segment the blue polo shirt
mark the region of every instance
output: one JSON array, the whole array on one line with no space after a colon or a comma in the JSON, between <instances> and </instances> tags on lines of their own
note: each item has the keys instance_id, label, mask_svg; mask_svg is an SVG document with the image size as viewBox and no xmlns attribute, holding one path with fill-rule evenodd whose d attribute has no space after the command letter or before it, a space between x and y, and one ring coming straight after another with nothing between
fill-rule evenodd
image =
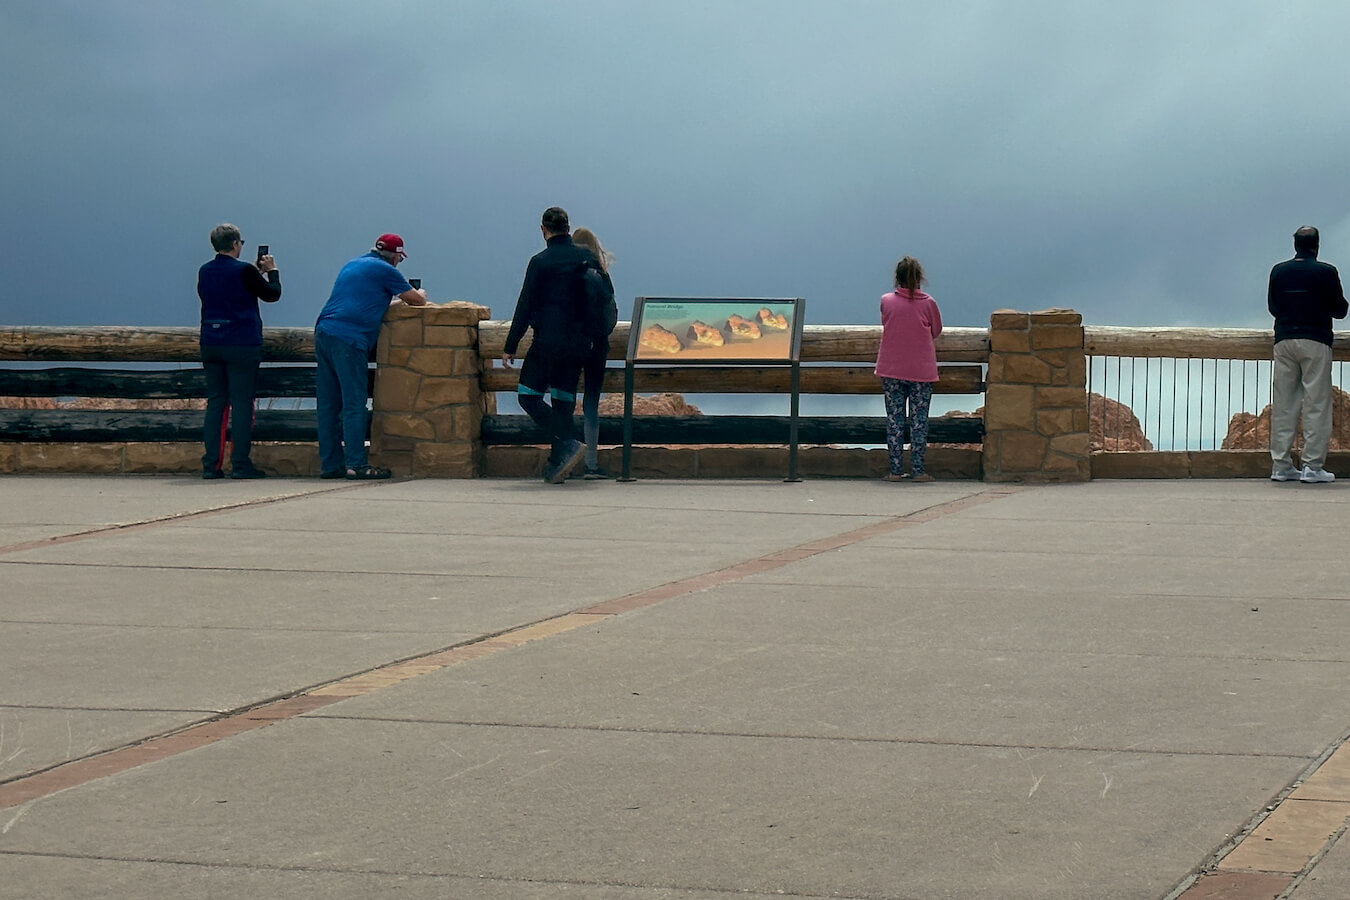
<instances>
[{"instance_id":1,"label":"blue polo shirt","mask_svg":"<svg viewBox=\"0 0 1350 900\"><path fill-rule=\"evenodd\" d=\"M340 270L331 293L316 322L315 329L347 342L367 352L375 345L382 319L394 297L410 290L411 286L395 267L372 251L349 262Z\"/></svg>"}]
</instances>

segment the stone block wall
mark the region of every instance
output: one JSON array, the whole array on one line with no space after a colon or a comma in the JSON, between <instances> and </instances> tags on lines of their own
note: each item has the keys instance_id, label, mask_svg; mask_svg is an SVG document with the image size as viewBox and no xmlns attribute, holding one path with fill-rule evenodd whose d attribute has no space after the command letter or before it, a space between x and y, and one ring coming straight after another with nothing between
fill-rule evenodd
<instances>
[{"instance_id":1,"label":"stone block wall","mask_svg":"<svg viewBox=\"0 0 1350 900\"><path fill-rule=\"evenodd\" d=\"M991 315L990 347L985 404L984 475L986 481L1064 482L1090 480L1092 472L1089 445L1089 422L1086 387L1087 369L1081 314L1071 310L1053 309L1030 313L999 309Z\"/></svg>"},{"instance_id":2,"label":"stone block wall","mask_svg":"<svg viewBox=\"0 0 1350 900\"><path fill-rule=\"evenodd\" d=\"M24 442L20 443L0 443L0 474L181 474L200 477L203 448L201 442L110 442L94 443ZM317 476L319 472L317 448L314 443L292 442L254 442L252 449L252 461L271 474L287 477ZM231 468L226 460L225 470Z\"/></svg>"},{"instance_id":3,"label":"stone block wall","mask_svg":"<svg viewBox=\"0 0 1350 900\"><path fill-rule=\"evenodd\" d=\"M371 434L371 462L402 476L474 478L482 473L481 421L487 406L480 385L481 361L478 352L478 324L491 314L486 307L464 302L416 307L394 304L386 315L377 346Z\"/></svg>"}]
</instances>

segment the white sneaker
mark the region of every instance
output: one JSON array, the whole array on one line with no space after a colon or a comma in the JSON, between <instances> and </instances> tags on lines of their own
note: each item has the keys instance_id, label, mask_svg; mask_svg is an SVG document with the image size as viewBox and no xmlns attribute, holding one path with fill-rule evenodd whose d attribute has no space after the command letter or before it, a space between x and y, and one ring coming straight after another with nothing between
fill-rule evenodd
<instances>
[{"instance_id":1,"label":"white sneaker","mask_svg":"<svg viewBox=\"0 0 1350 900\"><path fill-rule=\"evenodd\" d=\"M1331 483L1335 481L1335 475L1322 468L1315 469L1309 466L1303 469L1299 479L1302 483Z\"/></svg>"},{"instance_id":2,"label":"white sneaker","mask_svg":"<svg viewBox=\"0 0 1350 900\"><path fill-rule=\"evenodd\" d=\"M1302 473L1300 469L1291 467L1283 469L1274 468L1269 479L1275 482L1285 482L1298 481Z\"/></svg>"}]
</instances>

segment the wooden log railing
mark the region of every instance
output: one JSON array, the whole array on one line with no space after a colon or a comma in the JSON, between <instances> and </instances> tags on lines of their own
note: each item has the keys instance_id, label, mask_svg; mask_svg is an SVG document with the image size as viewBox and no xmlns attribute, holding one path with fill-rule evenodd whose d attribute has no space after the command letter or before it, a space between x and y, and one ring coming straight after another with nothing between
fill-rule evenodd
<instances>
[{"instance_id":1,"label":"wooden log railing","mask_svg":"<svg viewBox=\"0 0 1350 900\"><path fill-rule=\"evenodd\" d=\"M677 368L636 368L634 375L635 390L642 393L663 392L692 393L787 393L790 389L790 373L787 369L750 366L700 366ZM804 366L801 371L801 394L875 395L880 392L879 381L871 366ZM940 365L940 379L935 386L935 393L956 394L981 394L985 387L981 365ZM520 372L517 368L487 368L480 381L484 390L515 392ZM612 368L606 372L603 390L608 393L621 393L624 389L624 371L620 368Z\"/></svg>"},{"instance_id":2,"label":"wooden log railing","mask_svg":"<svg viewBox=\"0 0 1350 900\"><path fill-rule=\"evenodd\" d=\"M881 335L880 326L806 325L802 334L800 385L801 394L842 395L879 395L881 385L873 370ZM783 444L788 433L788 416L636 416L633 423L633 442L639 444ZM634 368L634 391L641 393L788 393L791 374L787 367L714 365L672 366L644 365ZM984 366L990 353L987 328L946 328L938 340L939 378L934 393L976 395L985 391ZM799 441L809 444L879 444L885 442L885 421L883 417L799 416ZM485 365L480 383L485 392L515 392L520 368L503 368L490 365L502 356L509 322L485 321L479 325L480 355ZM527 416L488 415L483 419L482 438L486 444L540 444L549 439ZM980 443L983 438L982 420L970 417L943 417L930 420L930 441L937 443ZM622 443L622 417L600 417L600 443ZM625 356L631 323L620 322L611 338L609 359L620 360ZM624 390L624 369L611 367L606 373L603 391L616 394ZM522 357L528 349L528 336L516 353Z\"/></svg>"},{"instance_id":3,"label":"wooden log railing","mask_svg":"<svg viewBox=\"0 0 1350 900\"><path fill-rule=\"evenodd\" d=\"M203 414L200 410L94 410L82 409L22 410L0 409L0 435L3 439L30 442L111 442L118 441L171 442L196 442L202 440ZM315 410L288 410L260 409L255 412L254 441L315 441L317 422Z\"/></svg>"},{"instance_id":4,"label":"wooden log railing","mask_svg":"<svg viewBox=\"0 0 1350 900\"><path fill-rule=\"evenodd\" d=\"M163 371L144 371L82 368L18 369L0 369L0 396L121 398L136 399L169 399L202 398L206 396L205 375L200 368ZM264 367L259 370L257 396L279 398L312 398L315 394L315 367Z\"/></svg>"},{"instance_id":5,"label":"wooden log railing","mask_svg":"<svg viewBox=\"0 0 1350 900\"><path fill-rule=\"evenodd\" d=\"M805 325L803 331L801 350L803 363L864 363L875 362L881 334L880 326L846 325ZM989 354L988 328L948 327L937 340L937 354L939 362L987 363ZM501 358L509 326L507 321L483 321L479 327L479 353L484 360ZM610 339L610 359L624 359L628 342L630 323L620 321ZM517 355L523 356L529 345L529 335L520 344Z\"/></svg>"},{"instance_id":6,"label":"wooden log railing","mask_svg":"<svg viewBox=\"0 0 1350 900\"><path fill-rule=\"evenodd\" d=\"M78 327L10 327L0 327L0 361L159 362L196 362L200 360L199 327L126 327L100 326ZM265 362L314 362L313 329L265 327L263 331L263 358Z\"/></svg>"},{"instance_id":7,"label":"wooden log railing","mask_svg":"<svg viewBox=\"0 0 1350 900\"><path fill-rule=\"evenodd\" d=\"M1273 332L1268 329L1175 327L1144 328L1113 326L1084 326L1084 341L1086 353L1091 356L1194 359L1253 360L1268 361L1272 358ZM1333 360L1350 360L1350 332L1340 332L1334 336Z\"/></svg>"},{"instance_id":8,"label":"wooden log railing","mask_svg":"<svg viewBox=\"0 0 1350 900\"><path fill-rule=\"evenodd\" d=\"M1272 329L1236 328L1084 326L1084 347L1089 360L1089 413L1101 434L1094 436L1094 447L1104 452L1127 452L1145 449L1211 452L1245 447L1249 452L1265 445L1254 424L1270 401L1269 364L1274 353ZM1350 332L1335 333L1332 360L1350 360ZM1332 421L1338 435L1343 428L1338 412ZM1342 379L1337 366L1335 379Z\"/></svg>"},{"instance_id":9,"label":"wooden log railing","mask_svg":"<svg viewBox=\"0 0 1350 900\"><path fill-rule=\"evenodd\" d=\"M0 396L39 398L69 397L112 398L139 401L198 399L206 396L205 378L200 366L199 328L193 327L9 327L0 329L0 361L31 363L92 363L98 367L0 367ZM155 441L200 441L203 415L199 410L165 409L83 409L63 407L55 409L0 409L0 437L6 440L56 442ZM264 327L263 366L259 371L258 398L313 398L315 391L313 332L309 329ZM261 409L256 412L254 439L260 441L313 441L317 430L314 409ZM111 368L126 363L138 366L153 364L192 365L187 369Z\"/></svg>"},{"instance_id":10,"label":"wooden log railing","mask_svg":"<svg viewBox=\"0 0 1350 900\"><path fill-rule=\"evenodd\" d=\"M197 399L206 396L196 327L96 327L0 327L0 360L26 364L0 368L0 396L121 398L131 400ZM190 441L200 439L200 411L175 409L61 409L0 409L0 439L26 441ZM879 393L879 383L872 371L881 331L877 326L805 326L802 344L801 390L803 394L862 395ZM636 390L647 392L714 393L786 393L791 387L787 368L767 366L643 367L636 372ZM787 430L787 417L721 416L663 419L643 416L634 438L643 443L782 443ZM310 329L265 327L258 397L307 398L314 394L313 333ZM941 376L934 389L941 394L978 394L984 391L983 365L988 359L988 331L982 328L948 328L937 342ZM805 443L879 443L885 438L882 418L800 417L800 439ZM312 409L259 409L254 436L259 441L314 440L316 415ZM514 391L519 370L490 366L501 354L509 323L485 321L479 328L480 355L486 364L480 384L485 391ZM482 436L487 443L533 443L542 440L526 417L486 416ZM977 443L983 434L979 420L933 421L932 441ZM611 358L622 359L630 326L623 321L612 338ZM621 418L602 420L601 440L619 442ZM622 391L622 369L607 373L605 390ZM145 366L177 363L193 366L169 371ZM47 369L32 365L47 362L68 364ZM119 362L142 368L115 368Z\"/></svg>"},{"instance_id":11,"label":"wooden log railing","mask_svg":"<svg viewBox=\"0 0 1350 900\"><path fill-rule=\"evenodd\" d=\"M640 445L738 444L785 444L789 428L788 416L757 416L718 415L714 416L635 416L633 422L633 443ZM884 444L886 440L885 420L881 417L799 416L799 442L805 444ZM499 445L548 444L550 437L526 416L489 415L483 418L482 435L485 444ZM929 443L979 444L984 434L982 419L970 416L936 417L929 420ZM599 422L599 443L620 445L623 441L623 418L616 416L601 416Z\"/></svg>"}]
</instances>

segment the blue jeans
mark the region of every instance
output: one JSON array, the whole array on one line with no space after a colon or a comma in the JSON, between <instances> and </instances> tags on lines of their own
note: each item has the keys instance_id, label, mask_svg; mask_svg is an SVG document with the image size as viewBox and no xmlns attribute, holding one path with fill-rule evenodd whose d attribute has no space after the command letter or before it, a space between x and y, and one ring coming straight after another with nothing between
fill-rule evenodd
<instances>
[{"instance_id":1,"label":"blue jeans","mask_svg":"<svg viewBox=\"0 0 1350 900\"><path fill-rule=\"evenodd\" d=\"M584 442L586 446L585 466L587 470L598 470L599 403L602 390L608 354L608 344L595 349L585 362L583 370L583 397L582 401Z\"/></svg>"},{"instance_id":2,"label":"blue jeans","mask_svg":"<svg viewBox=\"0 0 1350 900\"><path fill-rule=\"evenodd\" d=\"M358 468L367 464L366 438L368 430L368 376L369 357L367 351L324 332L315 330L317 425L321 472Z\"/></svg>"}]
</instances>

